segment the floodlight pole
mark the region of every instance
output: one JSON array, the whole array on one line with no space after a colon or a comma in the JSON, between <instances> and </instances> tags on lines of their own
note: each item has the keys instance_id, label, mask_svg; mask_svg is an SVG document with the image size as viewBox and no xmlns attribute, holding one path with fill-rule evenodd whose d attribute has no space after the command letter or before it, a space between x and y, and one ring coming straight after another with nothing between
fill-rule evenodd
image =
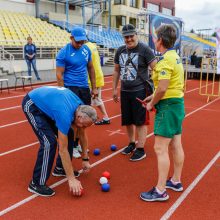
<instances>
[{"instance_id":1,"label":"floodlight pole","mask_svg":"<svg viewBox=\"0 0 220 220\"><path fill-rule=\"evenodd\" d=\"M94 21L94 0L92 0L92 29L93 31Z\"/></svg>"},{"instance_id":2,"label":"floodlight pole","mask_svg":"<svg viewBox=\"0 0 220 220\"><path fill-rule=\"evenodd\" d=\"M35 2L35 8L36 18L37 18L41 17L39 15L39 2L41 1L37 0Z\"/></svg>"},{"instance_id":3,"label":"floodlight pole","mask_svg":"<svg viewBox=\"0 0 220 220\"><path fill-rule=\"evenodd\" d=\"M108 19L108 28L110 31L111 27L111 0L108 0L109 5L109 9L108 12L109 10Z\"/></svg>"},{"instance_id":4,"label":"floodlight pole","mask_svg":"<svg viewBox=\"0 0 220 220\"><path fill-rule=\"evenodd\" d=\"M82 14L83 20L83 28L85 28L85 22L86 24L85 19L85 0L83 0Z\"/></svg>"},{"instance_id":5,"label":"floodlight pole","mask_svg":"<svg viewBox=\"0 0 220 220\"><path fill-rule=\"evenodd\" d=\"M68 15L69 11L69 2L70 1L66 0L66 29L69 30L69 13Z\"/></svg>"}]
</instances>

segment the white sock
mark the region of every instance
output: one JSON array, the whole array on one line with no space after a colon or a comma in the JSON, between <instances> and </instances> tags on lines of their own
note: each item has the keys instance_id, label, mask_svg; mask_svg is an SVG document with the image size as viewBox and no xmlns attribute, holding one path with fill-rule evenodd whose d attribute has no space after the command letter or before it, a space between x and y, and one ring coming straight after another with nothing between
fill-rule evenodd
<instances>
[{"instance_id":1,"label":"white sock","mask_svg":"<svg viewBox=\"0 0 220 220\"><path fill-rule=\"evenodd\" d=\"M108 121L109 119L110 118L103 117L104 122L105 121Z\"/></svg>"},{"instance_id":2,"label":"white sock","mask_svg":"<svg viewBox=\"0 0 220 220\"><path fill-rule=\"evenodd\" d=\"M176 184L180 183L180 181L176 182L172 180L174 179L171 178L171 182L175 185L178 185Z\"/></svg>"},{"instance_id":3,"label":"white sock","mask_svg":"<svg viewBox=\"0 0 220 220\"><path fill-rule=\"evenodd\" d=\"M156 187L155 187L157 192L160 194L163 194L165 192L165 188L163 191L161 191Z\"/></svg>"}]
</instances>

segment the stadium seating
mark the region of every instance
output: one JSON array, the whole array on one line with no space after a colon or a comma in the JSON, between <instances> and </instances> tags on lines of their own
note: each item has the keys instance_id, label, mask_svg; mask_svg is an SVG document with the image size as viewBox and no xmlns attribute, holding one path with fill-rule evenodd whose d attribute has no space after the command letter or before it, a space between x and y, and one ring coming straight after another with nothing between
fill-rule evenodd
<instances>
[{"instance_id":1,"label":"stadium seating","mask_svg":"<svg viewBox=\"0 0 220 220\"><path fill-rule=\"evenodd\" d=\"M181 40L184 41L186 41L194 43L200 44L204 50L206 50L211 49L209 48L215 49L216 45L215 43L211 42L208 41L198 37L196 35L190 34L186 34L185 32L185 34L181 36Z\"/></svg>"},{"instance_id":2,"label":"stadium seating","mask_svg":"<svg viewBox=\"0 0 220 220\"><path fill-rule=\"evenodd\" d=\"M69 33L60 29L60 28L50 24L45 21L40 20L22 13L11 12L0 10L0 41L1 45L6 46L22 46L26 44L26 40L29 35L32 37L34 43L38 46L59 46L57 47L64 46L69 40Z\"/></svg>"},{"instance_id":3,"label":"stadium seating","mask_svg":"<svg viewBox=\"0 0 220 220\"><path fill-rule=\"evenodd\" d=\"M101 31L97 26L86 25L86 27L85 27L88 32L87 36L88 34L89 41L94 42L98 45L101 45L108 48L117 48L125 43L122 36L120 32L119 32L114 29L110 29L102 27ZM83 25L79 24L72 24L65 22L53 20L50 20L50 22L62 28L67 30L69 33L75 26L79 26L83 27Z\"/></svg>"}]
</instances>

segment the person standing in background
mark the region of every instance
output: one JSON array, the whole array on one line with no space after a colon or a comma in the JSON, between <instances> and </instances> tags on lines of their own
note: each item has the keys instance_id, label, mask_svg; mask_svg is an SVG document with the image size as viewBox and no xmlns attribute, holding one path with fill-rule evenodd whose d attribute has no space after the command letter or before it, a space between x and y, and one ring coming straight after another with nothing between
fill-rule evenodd
<instances>
[{"instance_id":1,"label":"person standing in background","mask_svg":"<svg viewBox=\"0 0 220 220\"><path fill-rule=\"evenodd\" d=\"M97 89L96 88L95 73L92 62L91 56L91 52L88 46L84 45L85 41L87 41L86 32L84 28L78 27L74 27L71 33L70 40L72 41L69 43L58 52L56 59L56 71L58 86L63 86L69 89L73 92L82 100L85 105L91 105L91 97L94 98L98 95ZM88 147L88 141L86 133L85 138L80 142L81 146L79 144L79 136L77 130L75 134L75 139L74 146L69 146L70 157L80 158L81 156L80 151L79 153L80 148L85 146ZM58 158L56 167L54 175L59 173L58 171L59 169L62 176L63 170L61 160ZM71 128L68 135L69 139L72 139L73 132ZM88 74L91 81L91 92L90 90L88 82Z\"/></svg>"},{"instance_id":2,"label":"person standing in background","mask_svg":"<svg viewBox=\"0 0 220 220\"><path fill-rule=\"evenodd\" d=\"M87 45L91 51L92 55L92 61L95 72L96 80L96 85L98 92L98 96L94 99L91 100L91 105L93 106L97 106L100 111L101 111L102 115L102 120L95 122L95 125L101 125L110 124L110 120L106 111L106 110L105 106L101 97L101 89L104 85L104 77L102 69L100 63L100 57L96 45L88 41L85 45ZM91 86L91 82L89 81L90 86Z\"/></svg>"},{"instance_id":3,"label":"person standing in background","mask_svg":"<svg viewBox=\"0 0 220 220\"><path fill-rule=\"evenodd\" d=\"M36 47L32 42L32 38L29 36L27 39L27 43L24 47L24 51L26 63L27 63L28 71L28 75L31 76L31 65L32 65L35 75L37 79L37 80L41 80L41 78L39 76L36 66Z\"/></svg>"}]
</instances>

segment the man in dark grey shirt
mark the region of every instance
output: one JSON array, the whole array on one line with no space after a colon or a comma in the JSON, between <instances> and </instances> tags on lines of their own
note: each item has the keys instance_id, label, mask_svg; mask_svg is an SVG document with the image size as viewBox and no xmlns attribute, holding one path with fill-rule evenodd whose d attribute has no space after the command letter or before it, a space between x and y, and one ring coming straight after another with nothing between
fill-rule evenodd
<instances>
[{"instance_id":1,"label":"man in dark grey shirt","mask_svg":"<svg viewBox=\"0 0 220 220\"><path fill-rule=\"evenodd\" d=\"M120 93L121 101L122 126L126 126L129 140L129 144L122 152L122 154L129 154L134 152L130 159L132 161L137 161L142 159L146 157L144 149L144 145L146 140L147 130L147 126L149 119L149 114L147 114L146 109L142 107L142 104L138 102L136 98L143 100L146 96L146 89L143 81L149 78L148 73L148 66L150 66L152 70L156 63L156 59L152 51L146 44L139 42L136 30L134 26L130 24L123 26L122 33L126 45L119 47L116 53L114 60L115 64L113 76L113 98L115 102L119 102L117 90L118 83L120 77L121 83L121 95ZM137 131L137 140L138 142L136 147L135 140L135 127Z\"/></svg>"}]
</instances>

